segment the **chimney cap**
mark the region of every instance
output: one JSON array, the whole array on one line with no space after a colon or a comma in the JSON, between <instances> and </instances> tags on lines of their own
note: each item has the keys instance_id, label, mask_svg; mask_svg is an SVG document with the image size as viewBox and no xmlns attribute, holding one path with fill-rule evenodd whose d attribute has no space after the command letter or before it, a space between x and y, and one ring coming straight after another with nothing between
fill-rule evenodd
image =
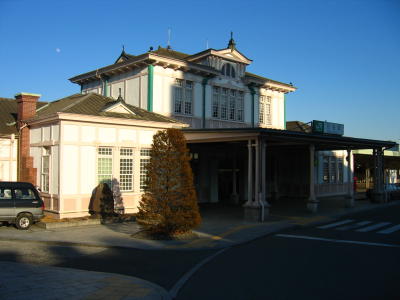
<instances>
[{"instance_id":1,"label":"chimney cap","mask_svg":"<svg viewBox=\"0 0 400 300\"><path fill-rule=\"evenodd\" d=\"M40 97L41 97L41 94L37 94L22 92L18 93L14 96L16 97L23 96Z\"/></svg>"}]
</instances>

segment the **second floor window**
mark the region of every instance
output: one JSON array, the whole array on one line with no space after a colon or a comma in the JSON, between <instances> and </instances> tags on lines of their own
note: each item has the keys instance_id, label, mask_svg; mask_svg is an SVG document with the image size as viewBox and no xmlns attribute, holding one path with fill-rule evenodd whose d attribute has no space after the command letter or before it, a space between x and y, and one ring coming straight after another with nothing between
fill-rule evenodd
<instances>
[{"instance_id":1,"label":"second floor window","mask_svg":"<svg viewBox=\"0 0 400 300\"><path fill-rule=\"evenodd\" d=\"M192 115L193 105L193 82L188 80L176 79L175 83L174 92L174 114Z\"/></svg>"},{"instance_id":2,"label":"second floor window","mask_svg":"<svg viewBox=\"0 0 400 300\"><path fill-rule=\"evenodd\" d=\"M212 111L212 117L216 119L226 120L237 121L243 122L244 118L244 94L242 91L214 86L213 88Z\"/></svg>"},{"instance_id":3,"label":"second floor window","mask_svg":"<svg viewBox=\"0 0 400 300\"><path fill-rule=\"evenodd\" d=\"M262 96L261 94L260 99L259 119L260 126L261 125L272 125L271 102L272 100L270 96Z\"/></svg>"}]
</instances>

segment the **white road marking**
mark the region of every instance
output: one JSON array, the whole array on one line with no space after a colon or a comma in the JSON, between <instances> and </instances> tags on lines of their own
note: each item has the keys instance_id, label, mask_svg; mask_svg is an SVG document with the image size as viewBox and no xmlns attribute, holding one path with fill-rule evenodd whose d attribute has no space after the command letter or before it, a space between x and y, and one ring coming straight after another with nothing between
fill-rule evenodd
<instances>
[{"instance_id":1,"label":"white road marking","mask_svg":"<svg viewBox=\"0 0 400 300\"><path fill-rule=\"evenodd\" d=\"M379 223L356 230L358 232L367 232L383 227L388 225L392 223L388 222L382 222L380 223Z\"/></svg>"},{"instance_id":2,"label":"white road marking","mask_svg":"<svg viewBox=\"0 0 400 300\"><path fill-rule=\"evenodd\" d=\"M389 234L394 232L400 230L400 225L397 225L390 227L386 229L379 231L376 233L383 234Z\"/></svg>"},{"instance_id":3,"label":"white road marking","mask_svg":"<svg viewBox=\"0 0 400 300\"><path fill-rule=\"evenodd\" d=\"M297 235L281 234L277 234L274 236L289 238L301 239L312 240L323 241L327 242L342 243L350 244L365 245L372 246L389 247L400 248L400 245L381 243L366 242L347 240L339 240L335 239L323 238L309 236Z\"/></svg>"},{"instance_id":4,"label":"white road marking","mask_svg":"<svg viewBox=\"0 0 400 300\"><path fill-rule=\"evenodd\" d=\"M169 294L173 300L177 295L179 291L195 272L201 268L201 267L221 253L229 249L229 246L228 248L224 248L209 256L197 264L180 278L171 289L169 292Z\"/></svg>"},{"instance_id":5,"label":"white road marking","mask_svg":"<svg viewBox=\"0 0 400 300\"><path fill-rule=\"evenodd\" d=\"M345 220L329 224L321 226L320 226L317 228L324 229L335 227L337 226L346 224L355 221L351 219L346 219L348 220Z\"/></svg>"},{"instance_id":6,"label":"white road marking","mask_svg":"<svg viewBox=\"0 0 400 300\"><path fill-rule=\"evenodd\" d=\"M344 230L355 229L369 224L373 222L370 221L362 221L357 223L344 226L342 226L335 229L337 230Z\"/></svg>"}]
</instances>

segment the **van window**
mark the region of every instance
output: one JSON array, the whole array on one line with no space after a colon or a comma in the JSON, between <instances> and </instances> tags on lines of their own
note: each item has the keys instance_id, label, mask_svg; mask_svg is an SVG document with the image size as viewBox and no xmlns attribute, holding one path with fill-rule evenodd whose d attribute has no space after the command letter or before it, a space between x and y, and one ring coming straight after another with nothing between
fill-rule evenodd
<instances>
[{"instance_id":1,"label":"van window","mask_svg":"<svg viewBox=\"0 0 400 300\"><path fill-rule=\"evenodd\" d=\"M31 200L36 199L36 197L34 193L31 189L27 188L19 188L14 190L15 193L15 197L18 199L26 199Z\"/></svg>"},{"instance_id":2,"label":"van window","mask_svg":"<svg viewBox=\"0 0 400 300\"><path fill-rule=\"evenodd\" d=\"M11 189L9 189L1 188L0 191L0 200L1 200L5 199L3 200L11 199L12 197L11 193Z\"/></svg>"}]
</instances>

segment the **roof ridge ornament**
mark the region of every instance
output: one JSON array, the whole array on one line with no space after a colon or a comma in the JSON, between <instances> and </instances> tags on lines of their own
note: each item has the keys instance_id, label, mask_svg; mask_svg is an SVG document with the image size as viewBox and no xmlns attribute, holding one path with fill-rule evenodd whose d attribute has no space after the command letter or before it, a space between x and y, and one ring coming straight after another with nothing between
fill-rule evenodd
<instances>
[{"instance_id":1,"label":"roof ridge ornament","mask_svg":"<svg viewBox=\"0 0 400 300\"><path fill-rule=\"evenodd\" d=\"M125 103L123 102L125 102L121 95L121 88L119 88L119 95L117 99L117 101Z\"/></svg>"},{"instance_id":2,"label":"roof ridge ornament","mask_svg":"<svg viewBox=\"0 0 400 300\"><path fill-rule=\"evenodd\" d=\"M229 41L227 49L228 48L230 48L232 51L236 49L236 44L233 38L233 33L231 30L231 37Z\"/></svg>"}]
</instances>

